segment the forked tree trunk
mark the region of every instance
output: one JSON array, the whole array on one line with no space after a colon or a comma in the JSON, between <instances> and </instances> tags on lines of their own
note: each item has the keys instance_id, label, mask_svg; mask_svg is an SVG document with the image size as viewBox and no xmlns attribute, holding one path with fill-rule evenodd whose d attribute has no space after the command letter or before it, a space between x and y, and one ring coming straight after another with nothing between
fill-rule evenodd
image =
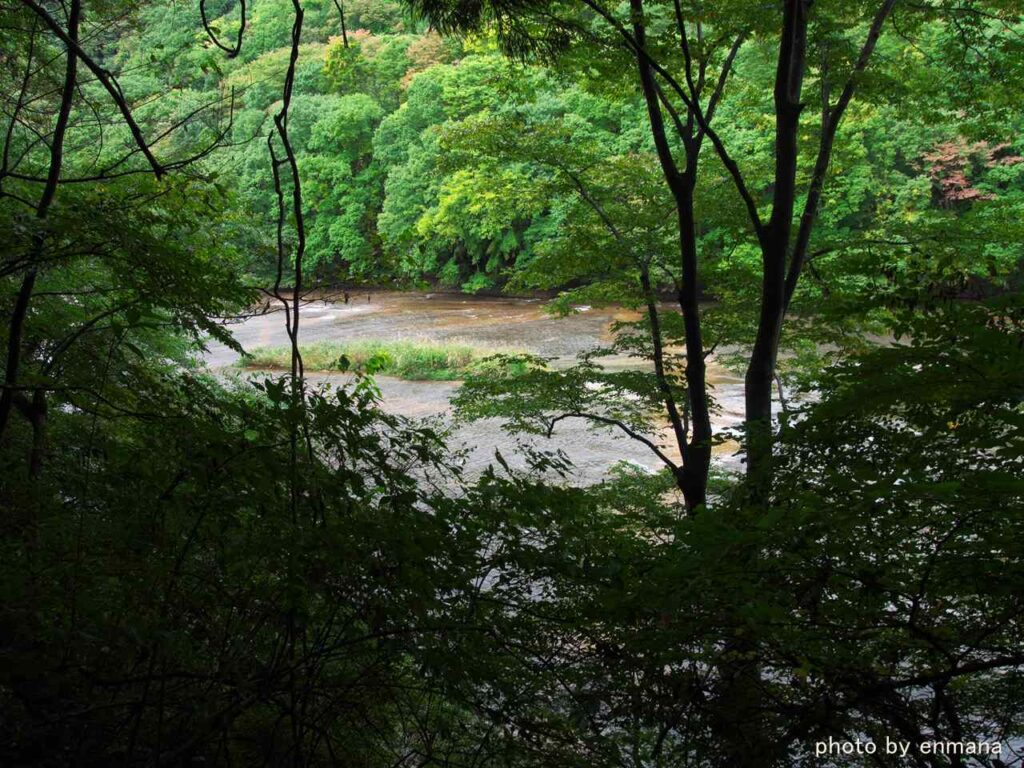
<instances>
[{"instance_id":1,"label":"forked tree trunk","mask_svg":"<svg viewBox=\"0 0 1024 768\"><path fill-rule=\"evenodd\" d=\"M771 217L760 239L762 258L762 289L757 331L745 377L746 503L756 513L769 503L773 454L772 395L781 330L786 308L786 274L796 197L796 180L802 84L806 63L808 13L812 0L785 0L774 90L776 123L774 184ZM720 669L722 685L719 714L726 744L727 764L747 768L774 765L778 757L771 739L770 724L765 720L759 640L755 633L746 631L727 641L726 658ZM737 566L755 574L760 553L755 545L736 553Z\"/></svg>"},{"instance_id":2,"label":"forked tree trunk","mask_svg":"<svg viewBox=\"0 0 1024 768\"><path fill-rule=\"evenodd\" d=\"M699 145L692 137L686 138L686 167L680 171L667 136L656 83L651 65L645 54L646 34L642 0L631 0L632 28L638 49L636 60L654 142L661 167L676 204L679 241L681 282L678 299L683 318L685 334L687 399L690 423L690 433L678 446L682 456L682 465L676 473L676 482L683 495L688 511L693 512L706 504L706 499L712 435L707 393L705 352L698 303L698 272L696 232L694 209L694 192Z\"/></svg>"},{"instance_id":3,"label":"forked tree trunk","mask_svg":"<svg viewBox=\"0 0 1024 768\"><path fill-rule=\"evenodd\" d=\"M747 447L747 474L751 500L757 503L764 500L770 485L773 446L772 417L772 390L775 376L779 341L786 307L786 273L796 200L796 180L802 84L806 63L808 12L812 0L785 0L783 20L774 90L776 123L775 140L775 166L771 217L760 241L763 268L760 312L756 337L745 379L745 412Z\"/></svg>"}]
</instances>

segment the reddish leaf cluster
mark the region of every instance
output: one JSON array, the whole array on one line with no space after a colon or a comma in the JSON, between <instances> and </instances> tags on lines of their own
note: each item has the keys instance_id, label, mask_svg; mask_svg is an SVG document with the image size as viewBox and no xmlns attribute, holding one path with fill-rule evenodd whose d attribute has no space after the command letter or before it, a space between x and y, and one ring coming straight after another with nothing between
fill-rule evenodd
<instances>
[{"instance_id":1,"label":"reddish leaf cluster","mask_svg":"<svg viewBox=\"0 0 1024 768\"><path fill-rule=\"evenodd\" d=\"M950 207L957 203L992 199L996 196L992 192L975 187L970 178L973 173L982 169L1015 164L1024 161L1023 157L1006 153L1010 146L1006 143L992 145L984 141L969 143L961 138L939 144L934 151L924 155L924 159L928 164L927 173L937 187L938 203L944 207Z\"/></svg>"},{"instance_id":2,"label":"reddish leaf cluster","mask_svg":"<svg viewBox=\"0 0 1024 768\"><path fill-rule=\"evenodd\" d=\"M427 69L432 65L448 61L450 57L443 39L434 31L429 33L411 42L406 51L406 55L411 65L401 81L401 87L406 88L416 74Z\"/></svg>"}]
</instances>

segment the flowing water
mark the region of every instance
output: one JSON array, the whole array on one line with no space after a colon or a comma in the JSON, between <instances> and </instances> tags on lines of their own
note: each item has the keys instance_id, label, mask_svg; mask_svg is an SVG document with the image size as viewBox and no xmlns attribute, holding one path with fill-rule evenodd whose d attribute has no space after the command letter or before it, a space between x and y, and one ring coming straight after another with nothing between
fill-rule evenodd
<instances>
[{"instance_id":1,"label":"flowing water","mask_svg":"<svg viewBox=\"0 0 1024 768\"><path fill-rule=\"evenodd\" d=\"M569 366L579 354L611 342L609 326L614 320L633 319L635 315L617 308L588 308L562 319L545 313L543 300L478 297L444 294L363 292L351 294L349 303L318 301L301 306L300 343L304 344L320 341L399 340L459 343L496 351L513 349L553 358L552 366ZM628 462L654 470L662 465L649 449L618 431L594 430L579 418L559 422L551 438L531 437L524 441L538 448L563 450L574 464L573 483L598 482L616 462ZM378 375L384 409L415 418L451 418L450 400L460 384L456 382L410 381ZM516 440L503 431L499 420L489 419L457 426L452 435L452 446L467 449L467 468L474 473L493 461L494 451L499 449L510 464L517 465ZM742 381L711 361L707 375L720 409L714 418L715 431L735 427L742 421ZM288 345L282 312L272 312L239 321L230 327L239 343L246 349ZM207 365L218 371L236 363L238 354L220 344L212 344L206 356ZM715 451L718 464L736 468L735 444L729 442ZM608 368L641 367L644 363L625 356L601 359ZM342 373L309 374L311 380L347 381L350 377ZM666 452L677 458L674 447ZM668 448L672 443L659 435Z\"/></svg>"}]
</instances>

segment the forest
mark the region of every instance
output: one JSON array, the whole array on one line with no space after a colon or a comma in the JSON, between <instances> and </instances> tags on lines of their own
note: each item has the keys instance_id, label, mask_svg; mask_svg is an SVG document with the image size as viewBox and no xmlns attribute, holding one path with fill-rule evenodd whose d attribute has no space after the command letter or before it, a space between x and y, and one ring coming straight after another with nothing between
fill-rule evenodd
<instances>
[{"instance_id":1,"label":"forest","mask_svg":"<svg viewBox=\"0 0 1024 768\"><path fill-rule=\"evenodd\" d=\"M1024 1L988 0L0 0L0 357L0 766L342 766L354 768L543 768L1004 767L1024 764Z\"/></svg>"}]
</instances>

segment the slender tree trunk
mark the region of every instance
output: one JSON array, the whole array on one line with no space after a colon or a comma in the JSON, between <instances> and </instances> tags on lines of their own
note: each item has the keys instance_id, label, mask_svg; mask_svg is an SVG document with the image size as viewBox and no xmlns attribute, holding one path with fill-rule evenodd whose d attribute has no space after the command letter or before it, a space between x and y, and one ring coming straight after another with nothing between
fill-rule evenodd
<instances>
[{"instance_id":1,"label":"slender tree trunk","mask_svg":"<svg viewBox=\"0 0 1024 768\"><path fill-rule=\"evenodd\" d=\"M775 375L779 340L786 306L786 273L796 196L796 178L802 83L806 62L806 40L810 0L785 0L774 94L776 119L774 183L772 213L761 242L763 270L760 313L755 341L745 378L745 403L748 486L753 500L763 499L770 483L773 445L772 416L772 391Z\"/></svg>"},{"instance_id":2,"label":"slender tree trunk","mask_svg":"<svg viewBox=\"0 0 1024 768\"><path fill-rule=\"evenodd\" d=\"M773 247L765 252L760 313L756 338L745 376L745 415L747 474L749 488L755 498L761 498L770 481L773 446L772 411L772 390L777 361L777 353L783 317L784 303L783 291L785 250Z\"/></svg>"},{"instance_id":3,"label":"slender tree trunk","mask_svg":"<svg viewBox=\"0 0 1024 768\"><path fill-rule=\"evenodd\" d=\"M757 331L745 378L745 415L747 474L747 502L755 512L767 503L772 480L773 433L772 420L772 394L775 377L779 341L786 308L786 274L796 197L796 179L802 83L806 62L806 40L810 0L785 0L774 92L776 120L774 185L771 217L760 240L762 255L762 287ZM740 621L737 635L728 641L726 659L720 668L722 689L718 699L720 724L726 744L726 765L747 768L775 765L778 759L764 711L759 638ZM759 549L750 547L736 553L736 566L756 574Z\"/></svg>"},{"instance_id":4,"label":"slender tree trunk","mask_svg":"<svg viewBox=\"0 0 1024 768\"><path fill-rule=\"evenodd\" d=\"M680 172L668 141L656 83L650 63L639 51L636 59L654 141L663 174L676 202L682 279L678 299L683 317L687 365L685 374L691 426L688 442L679 445L684 462L677 475L677 482L684 496L688 510L693 511L705 504L712 435L706 383L706 366L698 301L698 274L696 232L693 195L696 177L696 163L699 146L691 137L683 137L687 151L687 164L684 172ZM647 46L642 0L631 0L632 25L637 45L641 51Z\"/></svg>"},{"instance_id":5,"label":"slender tree trunk","mask_svg":"<svg viewBox=\"0 0 1024 768\"><path fill-rule=\"evenodd\" d=\"M72 106L77 76L78 57L74 48L77 44L82 0L72 0L68 13L67 37L70 43L67 47L67 60L61 102L50 146L50 163L46 182L37 209L37 220L44 222L55 197L62 167L64 140ZM22 337L33 291L44 249L44 237L41 231L34 236L31 263L21 285L9 326L7 358L3 390L0 394L0 440L8 425L20 369ZM45 427L45 392L36 389L32 402L42 409L38 431ZM35 446L45 444L44 436L34 437L32 463L37 460ZM41 463L42 450L40 446L38 459ZM34 434L38 429L33 419ZM37 474L40 464L32 474Z\"/></svg>"},{"instance_id":6,"label":"slender tree trunk","mask_svg":"<svg viewBox=\"0 0 1024 768\"><path fill-rule=\"evenodd\" d=\"M9 324L7 356L3 391L0 395L0 439L5 432L12 410L20 366L21 346L24 324L37 275L37 269L34 265L29 268L22 281Z\"/></svg>"},{"instance_id":7,"label":"slender tree trunk","mask_svg":"<svg viewBox=\"0 0 1024 768\"><path fill-rule=\"evenodd\" d=\"M347 33L344 7L341 0L334 0L334 4L339 14L340 18L341 31L344 48L349 48L349 43Z\"/></svg>"},{"instance_id":8,"label":"slender tree trunk","mask_svg":"<svg viewBox=\"0 0 1024 768\"><path fill-rule=\"evenodd\" d=\"M29 475L36 478L41 474L46 450L46 426L48 409L45 389L36 388L33 393L30 415L33 436L29 462Z\"/></svg>"},{"instance_id":9,"label":"slender tree trunk","mask_svg":"<svg viewBox=\"0 0 1024 768\"><path fill-rule=\"evenodd\" d=\"M687 439L687 430L679 410L665 363L665 355L660 317L657 305L657 299L651 279L648 265L642 265L641 270L641 285L647 307L652 346L655 377L664 403L678 448L685 458ZM682 468L677 466L675 473L676 485L684 495L688 508L692 509L690 491L686 484Z\"/></svg>"},{"instance_id":10,"label":"slender tree trunk","mask_svg":"<svg viewBox=\"0 0 1024 768\"><path fill-rule=\"evenodd\" d=\"M686 449L686 460L682 469L684 494L691 510L706 503L707 484L710 465L712 432L707 392L705 355L698 299L698 277L696 231L694 209L695 157L683 176L676 196L682 278L678 300L684 323L686 355L686 382L691 421L690 439Z\"/></svg>"}]
</instances>

